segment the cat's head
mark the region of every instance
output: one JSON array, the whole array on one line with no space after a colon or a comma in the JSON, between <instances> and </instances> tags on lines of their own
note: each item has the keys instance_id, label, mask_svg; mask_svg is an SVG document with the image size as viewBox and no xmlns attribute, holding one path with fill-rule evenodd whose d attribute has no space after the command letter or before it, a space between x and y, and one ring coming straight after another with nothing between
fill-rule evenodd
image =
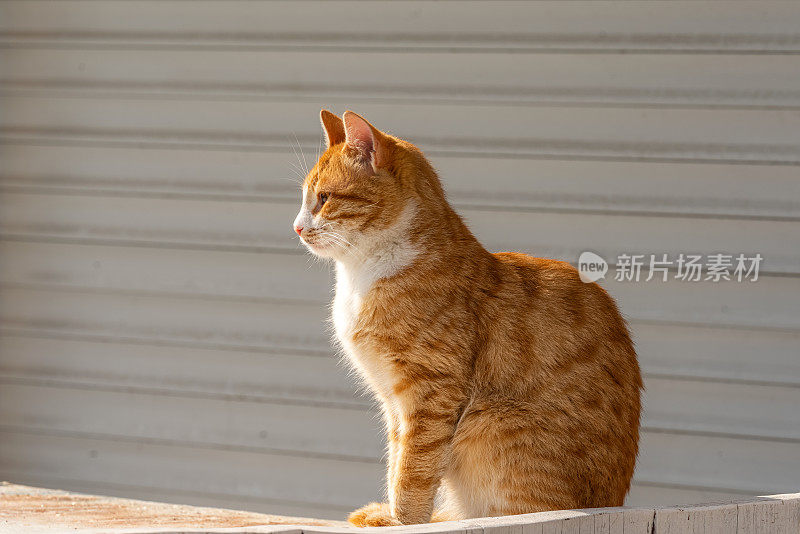
<instances>
[{"instance_id":1,"label":"cat's head","mask_svg":"<svg viewBox=\"0 0 800 534\"><path fill-rule=\"evenodd\" d=\"M320 116L328 147L304 180L300 210L294 222L294 228L305 245L316 255L342 261L363 259L401 241L412 239L413 222L422 206L444 199L438 179L419 150L411 144L379 131L357 114L347 111L341 119L327 110L322 110Z\"/></svg>"}]
</instances>

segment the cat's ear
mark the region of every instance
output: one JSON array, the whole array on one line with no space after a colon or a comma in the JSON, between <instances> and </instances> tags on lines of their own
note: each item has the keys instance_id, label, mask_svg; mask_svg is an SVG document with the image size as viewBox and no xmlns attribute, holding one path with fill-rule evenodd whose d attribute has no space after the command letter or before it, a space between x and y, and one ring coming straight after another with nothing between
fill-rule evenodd
<instances>
[{"instance_id":1,"label":"cat's ear","mask_svg":"<svg viewBox=\"0 0 800 534\"><path fill-rule=\"evenodd\" d=\"M345 131L342 119L326 109L322 109L320 113L320 121L326 136L327 147L329 148L334 145L341 143L345 141Z\"/></svg>"},{"instance_id":2,"label":"cat's ear","mask_svg":"<svg viewBox=\"0 0 800 534\"><path fill-rule=\"evenodd\" d=\"M343 119L346 138L345 142L347 146L357 152L360 158L370 163L374 169L384 166L387 161L387 147L386 140L381 132L376 129L368 122L357 114L351 111L346 111L343 115Z\"/></svg>"}]
</instances>

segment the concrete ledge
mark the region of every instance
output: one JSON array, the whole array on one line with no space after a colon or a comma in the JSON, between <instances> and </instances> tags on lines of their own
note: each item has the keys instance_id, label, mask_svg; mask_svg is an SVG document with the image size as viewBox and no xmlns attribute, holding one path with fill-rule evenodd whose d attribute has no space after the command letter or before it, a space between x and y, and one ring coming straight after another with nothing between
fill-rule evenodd
<instances>
[{"instance_id":1,"label":"concrete ledge","mask_svg":"<svg viewBox=\"0 0 800 534\"><path fill-rule=\"evenodd\" d=\"M110 532L156 532L173 533L189 531L208 532L221 528L237 527L235 532L246 532L250 526L274 526L296 524L321 527L346 526L346 522L328 521L309 518L288 517L234 510L162 503L83 494L64 491L31 487L2 482L0 486L0 533L19 533L44 532L51 534L65 532L77 533Z\"/></svg>"},{"instance_id":2,"label":"concrete ledge","mask_svg":"<svg viewBox=\"0 0 800 534\"><path fill-rule=\"evenodd\" d=\"M800 534L800 493L755 497L733 502L699 504L690 506L653 508L613 508L553 511L530 514L394 527L358 529L341 522L261 514L239 511L168 504L79 494L3 483L0 487L0 532L52 533L69 532L74 534L105 533L117 534L130 533L154 534L201 533L360 534L401 532L407 534L690 534L702 533L707 534Z\"/></svg>"}]
</instances>

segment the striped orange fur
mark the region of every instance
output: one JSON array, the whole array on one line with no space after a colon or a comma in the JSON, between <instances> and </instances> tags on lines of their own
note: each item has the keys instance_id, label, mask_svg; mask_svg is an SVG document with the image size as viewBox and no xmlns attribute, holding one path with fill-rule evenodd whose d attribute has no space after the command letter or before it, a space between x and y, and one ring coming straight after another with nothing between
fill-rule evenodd
<instances>
[{"instance_id":1,"label":"striped orange fur","mask_svg":"<svg viewBox=\"0 0 800 534\"><path fill-rule=\"evenodd\" d=\"M294 227L313 254L335 260L338 277L332 318L342 349L381 403L388 434L387 502L370 504L352 513L349 521L360 526L380 526L426 522L437 519L505 515L556 509L621 506L630 485L637 454L642 380L629 331L612 298L596 283L584 283L569 263L509 252L490 253L480 244L448 202L436 173L419 149L405 141L379 131L355 113L346 112L341 119L324 109L320 115L329 146L304 181L302 206ZM442 493L441 509L434 514L434 497Z\"/></svg>"}]
</instances>

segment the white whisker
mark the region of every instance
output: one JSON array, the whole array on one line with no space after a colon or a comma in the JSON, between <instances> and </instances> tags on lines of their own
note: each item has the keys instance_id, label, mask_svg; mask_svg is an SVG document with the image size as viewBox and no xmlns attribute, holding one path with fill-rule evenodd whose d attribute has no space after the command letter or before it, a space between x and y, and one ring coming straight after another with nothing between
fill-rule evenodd
<instances>
[{"instance_id":1,"label":"white whisker","mask_svg":"<svg viewBox=\"0 0 800 534\"><path fill-rule=\"evenodd\" d=\"M298 175L294 176L285 176L281 177L285 180L288 180L296 184L300 185L304 182L304 178Z\"/></svg>"},{"instance_id":2,"label":"white whisker","mask_svg":"<svg viewBox=\"0 0 800 534\"><path fill-rule=\"evenodd\" d=\"M346 243L350 246L354 246L353 244L346 239L340 234L335 232L331 233Z\"/></svg>"},{"instance_id":3,"label":"white whisker","mask_svg":"<svg viewBox=\"0 0 800 534\"><path fill-rule=\"evenodd\" d=\"M296 135L296 134L293 133L296 143L297 141L298 149L299 149L303 159L304 167L305 165L306 174L310 173L308 166L302 147Z\"/></svg>"},{"instance_id":4,"label":"white whisker","mask_svg":"<svg viewBox=\"0 0 800 534\"><path fill-rule=\"evenodd\" d=\"M288 164L292 166L291 169L297 178L300 184L304 182L306 178L306 174L303 173L302 169L299 168L295 165L291 163Z\"/></svg>"},{"instance_id":5,"label":"white whisker","mask_svg":"<svg viewBox=\"0 0 800 534\"><path fill-rule=\"evenodd\" d=\"M341 237L333 233L325 232L320 232L321 237L322 236L327 237L331 240L339 244L344 245L345 243Z\"/></svg>"},{"instance_id":6,"label":"white whisker","mask_svg":"<svg viewBox=\"0 0 800 534\"><path fill-rule=\"evenodd\" d=\"M291 140L290 139L289 143L298 161L298 163L301 174L303 174L303 164L300 158L300 156ZM304 174L306 175L309 173L305 172ZM298 143L298 148L299 146L299 141ZM296 137L295 135L295 139L297 139Z\"/></svg>"},{"instance_id":7,"label":"white whisker","mask_svg":"<svg viewBox=\"0 0 800 534\"><path fill-rule=\"evenodd\" d=\"M337 244L344 250L351 251L355 253L362 258L366 257L365 254L349 241L340 234L333 232L321 232L320 235L326 236L333 242ZM345 248L345 244L349 246Z\"/></svg>"}]
</instances>

